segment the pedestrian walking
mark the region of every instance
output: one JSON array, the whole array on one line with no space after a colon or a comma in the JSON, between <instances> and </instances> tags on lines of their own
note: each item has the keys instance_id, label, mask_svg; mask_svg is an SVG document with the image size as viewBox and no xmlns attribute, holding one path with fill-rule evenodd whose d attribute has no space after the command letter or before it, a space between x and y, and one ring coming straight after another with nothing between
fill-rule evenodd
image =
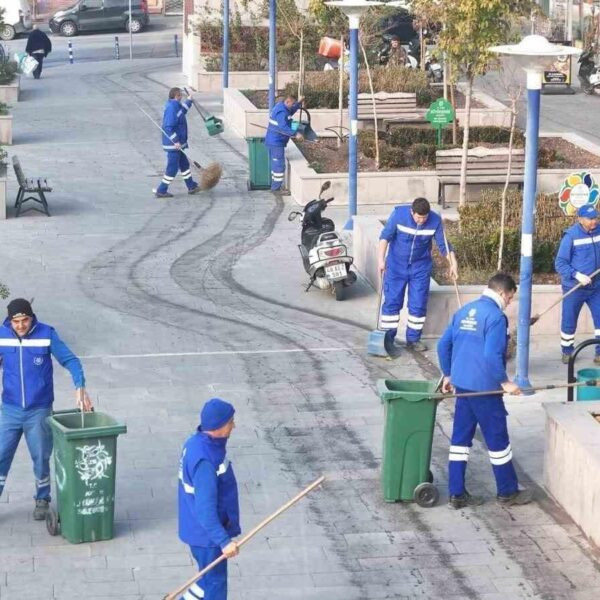
<instances>
[{"instance_id":1,"label":"pedestrian walking","mask_svg":"<svg viewBox=\"0 0 600 600\"><path fill-rule=\"evenodd\" d=\"M564 294L578 284L584 285L562 300L561 335L561 361L566 364L573 352L578 318L584 303L588 305L592 315L596 338L600 340L600 281L598 277L593 279L589 276L600 268L600 231L598 211L591 205L586 205L579 208L577 214L577 222L565 231L555 259L555 267L561 278L562 290ZM594 362L600 365L600 345L596 345Z\"/></svg>"},{"instance_id":2,"label":"pedestrian walking","mask_svg":"<svg viewBox=\"0 0 600 600\"><path fill-rule=\"evenodd\" d=\"M29 35L28 38L25 51L37 61L38 65L33 72L34 79L39 79L41 76L43 65L43 61L52 50L52 43L48 36L34 24L33 29Z\"/></svg>"},{"instance_id":3,"label":"pedestrian walking","mask_svg":"<svg viewBox=\"0 0 600 600\"><path fill-rule=\"evenodd\" d=\"M452 247L446 240L441 217L431 210L429 202L424 198L416 198L411 206L403 205L395 207L381 233L378 251L378 266L380 274L383 278L383 298L380 322L380 328L385 331L385 349L392 356L396 354L394 343L399 322L399 314L403 306L405 293L408 287L407 297L408 319L406 334L407 347L417 351L423 351L428 348L421 340L422 331L425 323L432 267L432 243L434 239L441 254L449 260L450 274L453 279L457 278L458 268L456 258Z\"/></svg>"},{"instance_id":4,"label":"pedestrian walking","mask_svg":"<svg viewBox=\"0 0 600 600\"><path fill-rule=\"evenodd\" d=\"M19 298L8 303L8 315L0 329L0 356L3 366L3 378L2 403L0 415L0 496L3 491L12 461L22 435L24 434L33 464L36 488L33 517L36 521L45 519L50 500L50 470L49 461L52 451L52 434L46 419L51 415L54 398L52 356L69 371L76 389L76 396L82 410L89 411L93 405L85 390L85 380L81 362L60 338L54 328L39 321L33 311L29 301Z\"/></svg>"},{"instance_id":5,"label":"pedestrian walking","mask_svg":"<svg viewBox=\"0 0 600 600\"><path fill-rule=\"evenodd\" d=\"M174 196L168 192L168 187L180 170L189 194L195 194L200 192L200 185L192 178L191 168L188 158L182 150L188 149L188 134L186 114L192 104L192 100L188 98L182 100L182 89L175 87L170 89L167 102L164 109L162 125L162 146L167 154L167 165L161 183L154 192L157 198L170 198Z\"/></svg>"},{"instance_id":6,"label":"pedestrian walking","mask_svg":"<svg viewBox=\"0 0 600 600\"><path fill-rule=\"evenodd\" d=\"M183 447L180 463L178 491L179 503L179 537L184 543L188 544L200 570L208 565L223 553L228 559L238 554L238 545L231 539L241 533L237 484L231 462L226 458L226 445L234 426L234 407L229 403L217 398L213 398L205 403L200 416L200 425ZM191 586L183 596L183 600L227 600L227 561L224 560Z\"/></svg>"},{"instance_id":7,"label":"pedestrian walking","mask_svg":"<svg viewBox=\"0 0 600 600\"><path fill-rule=\"evenodd\" d=\"M290 94L280 101L275 104L269 116L269 121L265 140L265 144L269 151L271 174L271 192L281 195L286 193L282 188L284 180L285 170L285 148L290 138L294 138L300 142L304 139L301 133L294 131L291 126L292 117L304 104L304 98L297 99L295 96Z\"/></svg>"},{"instance_id":8,"label":"pedestrian walking","mask_svg":"<svg viewBox=\"0 0 600 600\"><path fill-rule=\"evenodd\" d=\"M508 321L504 311L512 300L517 288L514 278L504 273L498 273L490 279L481 297L458 310L439 341L437 348L440 367L443 373L442 392L455 394L501 390L513 395L521 394L520 388L508 378L506 371L506 352L508 340ZM455 509L483 504L483 498L470 495L465 486L466 467L477 425L479 425L487 447L497 486L497 502L506 506L526 504L532 500L532 492L528 490L519 490L518 481L512 460L512 451L507 428L507 414L502 394L486 395L456 399L455 411L449 458L449 505Z\"/></svg>"}]
</instances>

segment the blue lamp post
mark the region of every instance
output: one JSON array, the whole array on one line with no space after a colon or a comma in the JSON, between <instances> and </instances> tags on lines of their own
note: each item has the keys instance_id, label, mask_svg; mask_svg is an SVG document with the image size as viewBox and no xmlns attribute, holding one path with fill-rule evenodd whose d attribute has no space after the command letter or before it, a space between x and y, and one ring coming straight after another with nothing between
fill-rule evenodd
<instances>
[{"instance_id":1,"label":"blue lamp post","mask_svg":"<svg viewBox=\"0 0 600 600\"><path fill-rule=\"evenodd\" d=\"M372 6L382 5L380 1L356 0L333 0L325 3L326 5L339 8L348 18L350 33L349 37L350 54L349 109L350 131L348 149L349 156L348 167L348 195L349 217L344 229L353 229L353 218L357 213L357 175L358 171L357 152L357 132L358 128L357 111L358 79L358 62L359 40L358 35L360 16Z\"/></svg>"},{"instance_id":2,"label":"blue lamp post","mask_svg":"<svg viewBox=\"0 0 600 600\"><path fill-rule=\"evenodd\" d=\"M522 388L532 388L529 378L529 358L533 255L534 220L536 200L540 102L543 72L553 58L570 54L579 54L580 50L570 47L551 44L544 36L528 35L519 44L490 47L490 51L503 55L513 57L526 72L527 102L527 114L523 203L518 316L517 337L517 360L515 382Z\"/></svg>"},{"instance_id":3,"label":"blue lamp post","mask_svg":"<svg viewBox=\"0 0 600 600\"><path fill-rule=\"evenodd\" d=\"M229 18L230 14L229 5L229 0L224 0L223 21L223 48L222 71L222 88L228 88L229 72L229 48L230 44L229 35Z\"/></svg>"},{"instance_id":4,"label":"blue lamp post","mask_svg":"<svg viewBox=\"0 0 600 600\"><path fill-rule=\"evenodd\" d=\"M276 0L269 0L269 83L268 98L269 114L275 104L276 86L276 74L277 66L276 43L276 36L277 32L276 27Z\"/></svg>"}]
</instances>

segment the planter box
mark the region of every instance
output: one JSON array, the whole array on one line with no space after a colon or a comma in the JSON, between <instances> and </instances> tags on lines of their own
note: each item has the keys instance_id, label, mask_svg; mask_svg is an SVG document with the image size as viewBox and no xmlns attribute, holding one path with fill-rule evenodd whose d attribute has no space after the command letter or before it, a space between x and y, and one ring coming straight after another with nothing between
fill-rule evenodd
<instances>
[{"instance_id":1,"label":"planter box","mask_svg":"<svg viewBox=\"0 0 600 600\"><path fill-rule=\"evenodd\" d=\"M269 85L269 75L268 71L229 71L229 87L238 89L259 90L268 89ZM196 69L189 74L188 81L190 86L197 91L203 92L218 93L223 90L222 83L222 71L208 72L202 67L196 67ZM282 88L290 82L297 78L298 71L279 71L277 77L278 88Z\"/></svg>"},{"instance_id":2,"label":"planter box","mask_svg":"<svg viewBox=\"0 0 600 600\"><path fill-rule=\"evenodd\" d=\"M19 101L20 85L20 78L21 77L17 76L13 83L6 85L0 85L0 101L10 105Z\"/></svg>"},{"instance_id":3,"label":"planter box","mask_svg":"<svg viewBox=\"0 0 600 600\"><path fill-rule=\"evenodd\" d=\"M12 145L12 115L0 115L0 145Z\"/></svg>"},{"instance_id":4,"label":"planter box","mask_svg":"<svg viewBox=\"0 0 600 600\"><path fill-rule=\"evenodd\" d=\"M6 166L2 165L0 168L0 220L6 220L6 212L7 190L7 181Z\"/></svg>"},{"instance_id":5,"label":"planter box","mask_svg":"<svg viewBox=\"0 0 600 600\"><path fill-rule=\"evenodd\" d=\"M571 403L543 403L546 414L546 443L544 461L544 481L546 488L594 544L600 545L600 472L600 423L593 418L592 413L600 413L600 402L575 402Z\"/></svg>"},{"instance_id":6,"label":"planter box","mask_svg":"<svg viewBox=\"0 0 600 600\"><path fill-rule=\"evenodd\" d=\"M379 290L380 284L377 267L377 247L383 223L390 213L376 216L371 215L354 217L353 246L354 264L356 268L371 284L375 289ZM432 278L429 298L427 316L422 334L429 337L440 337L453 314L458 308L454 286L439 285ZM532 314L539 313L558 299L562 294L561 285L534 285L532 297ZM535 324L535 335L550 334L560 336L561 305L559 304ZM463 304L475 299L481 295L484 285L460 285L459 289ZM594 327L589 310L581 310L577 330L578 334L594 334ZM518 311L518 298L508 306L507 314L511 323L516 323ZM406 327L406 308L401 313L400 328Z\"/></svg>"}]
</instances>

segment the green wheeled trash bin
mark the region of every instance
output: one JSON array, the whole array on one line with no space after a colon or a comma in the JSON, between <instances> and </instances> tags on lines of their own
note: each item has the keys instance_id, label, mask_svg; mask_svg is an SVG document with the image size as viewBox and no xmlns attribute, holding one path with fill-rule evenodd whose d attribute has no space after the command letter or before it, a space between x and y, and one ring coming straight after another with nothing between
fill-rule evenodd
<instances>
[{"instance_id":1,"label":"green wheeled trash bin","mask_svg":"<svg viewBox=\"0 0 600 600\"><path fill-rule=\"evenodd\" d=\"M578 386L576 389L576 401L596 401L600 400L600 386L589 386ZM583 382L593 380L600 380L600 368L585 368L577 371L577 382Z\"/></svg>"},{"instance_id":2,"label":"green wheeled trash bin","mask_svg":"<svg viewBox=\"0 0 600 600\"><path fill-rule=\"evenodd\" d=\"M412 381L384 379L378 381L377 385L381 400L384 405L384 421L382 483L383 496L385 502L414 501L422 507L433 507L439 499L439 490L434 486L430 466L433 436L436 414L438 381Z\"/></svg>"},{"instance_id":3,"label":"green wheeled trash bin","mask_svg":"<svg viewBox=\"0 0 600 600\"><path fill-rule=\"evenodd\" d=\"M46 520L47 529L52 536L59 533L71 543L89 542L112 539L113 535L117 436L127 431L126 427L108 415L100 412L82 413L78 410L54 412L48 419L53 435L57 510L49 509Z\"/></svg>"},{"instance_id":4,"label":"green wheeled trash bin","mask_svg":"<svg viewBox=\"0 0 600 600\"><path fill-rule=\"evenodd\" d=\"M263 190L270 189L271 185L271 178L269 152L264 138L253 137L247 138L249 162L249 175L248 188L251 190Z\"/></svg>"}]
</instances>

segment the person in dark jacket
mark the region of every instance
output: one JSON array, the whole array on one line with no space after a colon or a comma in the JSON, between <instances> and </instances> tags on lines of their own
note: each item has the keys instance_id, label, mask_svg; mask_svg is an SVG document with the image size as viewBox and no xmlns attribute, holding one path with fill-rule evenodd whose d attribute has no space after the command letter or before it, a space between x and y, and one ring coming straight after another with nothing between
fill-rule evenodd
<instances>
[{"instance_id":1,"label":"person in dark jacket","mask_svg":"<svg viewBox=\"0 0 600 600\"><path fill-rule=\"evenodd\" d=\"M22 299L14 299L8 305L8 316L0 328L0 356L3 368L2 404L0 414L0 496L4 488L9 470L21 437L24 433L33 463L36 485L34 520L44 520L50 500L50 468L49 461L52 450L52 435L46 420L51 413L54 399L52 356L70 372L76 389L77 402L84 411L92 410L92 403L85 390L85 379L80 361L60 338L54 328L37 320L29 301Z\"/></svg>"},{"instance_id":2,"label":"person in dark jacket","mask_svg":"<svg viewBox=\"0 0 600 600\"><path fill-rule=\"evenodd\" d=\"M271 172L271 191L278 194L282 193L285 171L285 148L290 138L294 138L299 141L303 140L302 134L294 131L291 126L292 116L304 105L304 97L297 100L295 96L288 95L285 99L275 104L269 116L269 122L265 139L265 144L269 151Z\"/></svg>"},{"instance_id":3,"label":"person in dark jacket","mask_svg":"<svg viewBox=\"0 0 600 600\"><path fill-rule=\"evenodd\" d=\"M480 298L467 304L458 310L439 341L437 349L440 366L444 376L442 392L459 394L472 392L503 391L515 396L522 393L518 385L510 381L506 372L506 351L508 339L508 321L504 311L512 300L517 288L514 278L504 273L498 273L489 280L487 287ZM507 428L507 413L501 393L456 398L453 428L449 453L449 505L456 509L483 504L483 498L469 495L465 487L466 468L476 429L478 424L487 447L497 485L497 500L501 505L508 506L526 504L532 500L532 490L519 490L518 481L512 459L512 451Z\"/></svg>"},{"instance_id":4,"label":"person in dark jacket","mask_svg":"<svg viewBox=\"0 0 600 600\"><path fill-rule=\"evenodd\" d=\"M237 483L231 462L226 458L226 443L235 425L234 420L235 409L231 404L218 398L213 398L205 403L200 416L201 424L184 445L180 461L178 492L179 512L179 537L184 543L188 544L200 570L223 554L228 558L238 555L239 548L232 538L241 534ZM183 598L187 600L227 600L227 561L223 561L190 587Z\"/></svg>"},{"instance_id":5,"label":"person in dark jacket","mask_svg":"<svg viewBox=\"0 0 600 600\"><path fill-rule=\"evenodd\" d=\"M37 61L38 65L33 72L34 79L39 79L42 73L43 61L52 50L52 43L48 36L35 25L34 24L32 32L29 35L25 51Z\"/></svg>"}]
</instances>

